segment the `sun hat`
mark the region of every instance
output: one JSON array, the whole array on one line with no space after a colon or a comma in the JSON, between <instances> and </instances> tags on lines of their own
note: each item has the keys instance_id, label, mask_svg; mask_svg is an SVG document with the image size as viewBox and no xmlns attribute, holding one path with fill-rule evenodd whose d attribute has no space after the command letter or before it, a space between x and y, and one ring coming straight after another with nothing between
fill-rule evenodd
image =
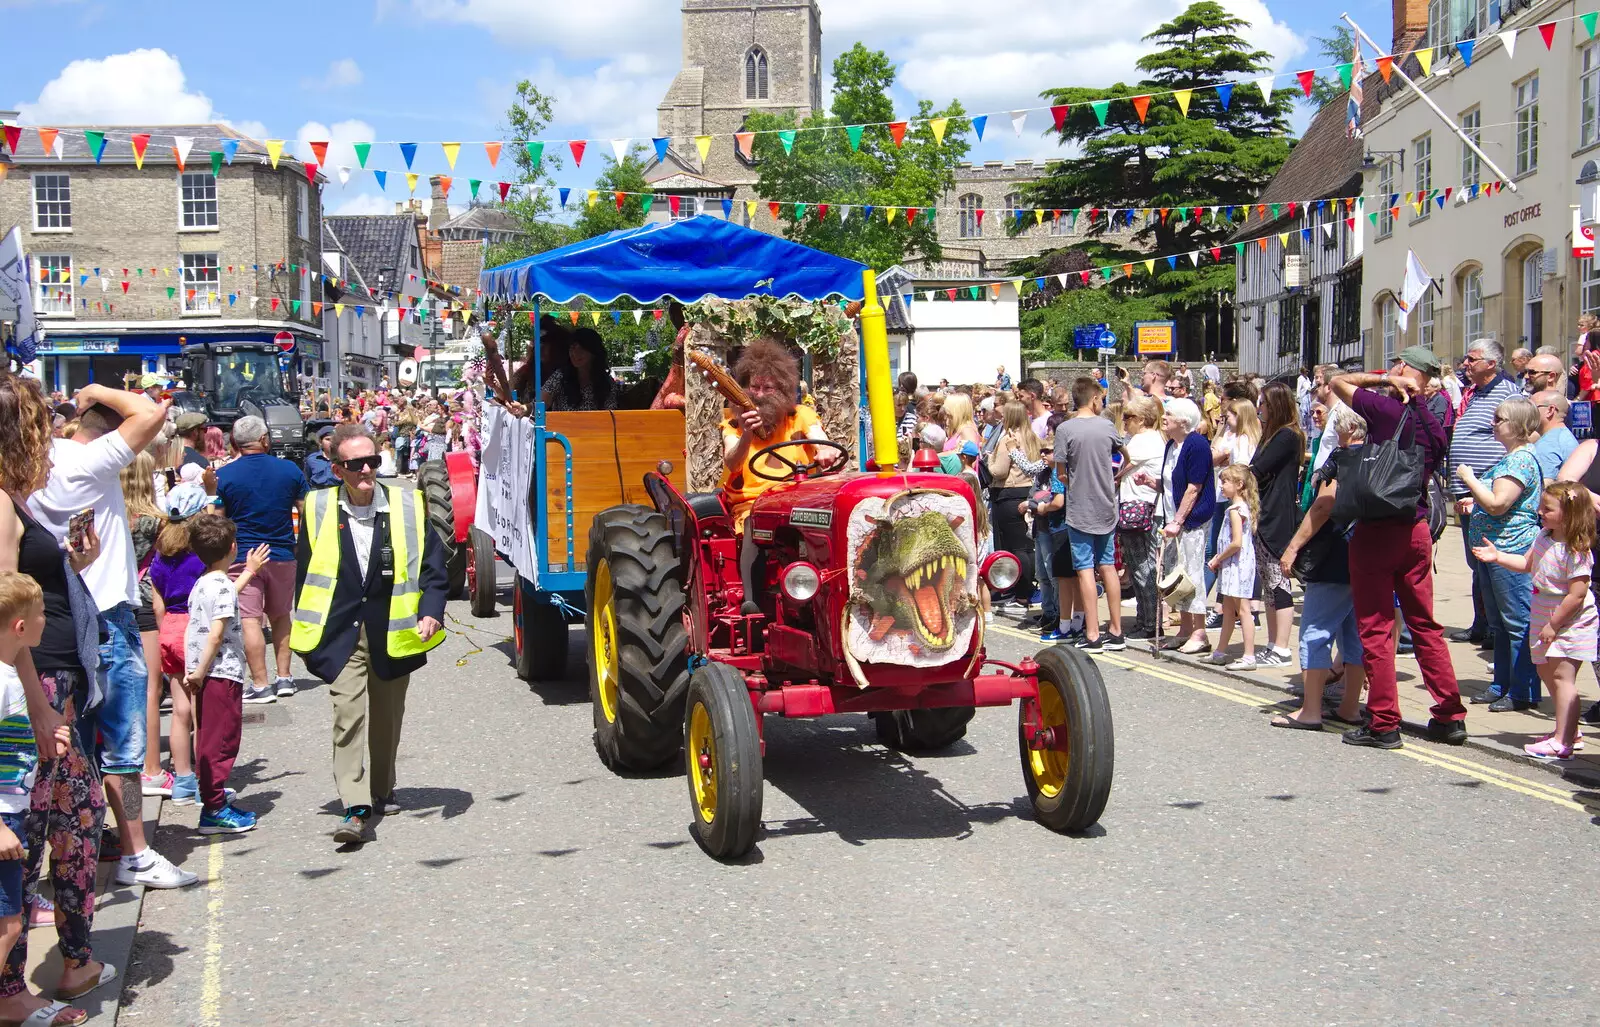
<instances>
[{"instance_id":1,"label":"sun hat","mask_svg":"<svg viewBox=\"0 0 1600 1027\"><path fill-rule=\"evenodd\" d=\"M174 521L185 520L201 512L207 505L207 498L204 488L195 484L183 483L170 490L166 498L166 507L170 518Z\"/></svg>"},{"instance_id":2,"label":"sun hat","mask_svg":"<svg viewBox=\"0 0 1600 1027\"><path fill-rule=\"evenodd\" d=\"M1196 590L1194 583L1182 568L1177 567L1158 582L1158 593L1174 608L1185 608L1195 598Z\"/></svg>"}]
</instances>

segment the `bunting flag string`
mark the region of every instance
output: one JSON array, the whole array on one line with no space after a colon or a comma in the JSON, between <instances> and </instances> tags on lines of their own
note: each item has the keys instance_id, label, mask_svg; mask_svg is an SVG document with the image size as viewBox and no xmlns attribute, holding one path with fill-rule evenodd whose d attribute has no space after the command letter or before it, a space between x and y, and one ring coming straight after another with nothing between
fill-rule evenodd
<instances>
[{"instance_id":1,"label":"bunting flag string","mask_svg":"<svg viewBox=\"0 0 1600 1027\"><path fill-rule=\"evenodd\" d=\"M1070 105L1045 104L1002 111L991 111L957 119L941 116L847 125L813 126L692 136L704 160L712 141L729 138L747 158L756 135L779 135L788 151L800 135L844 130L852 149L857 149L866 128L886 129L898 148L911 131L927 126L936 144L942 146L951 120L970 122L980 142L989 117L1007 115L1019 137L1032 113L1049 111L1055 132L1065 129ZM1105 97L1078 102L1077 107L1086 104L1103 126L1113 104L1127 103L1143 124L1153 103L1170 99L1187 119L1196 93L1211 92L1224 109L1229 108L1236 88L1246 84L1270 102L1282 77L1291 76L1309 97L1317 77L1331 72L1346 91L1351 86L1352 62L1267 74L1254 79L1202 82L1130 96ZM1452 43L1380 55L1376 62L1378 72L1387 82L1396 61L1415 56L1424 78L1447 68L1445 59L1453 49L1467 68L1479 60L1478 47L1485 42L1499 42L1509 58L1514 58L1517 37L1525 28L1503 28L1478 38L1461 39ZM103 159L108 142L127 143L137 166L141 168L152 133L121 134L99 130L84 130L86 146L97 162ZM5 125L0 133L6 149L15 155L25 126L38 135L42 151L60 155L58 127ZM1600 26L1600 10L1546 20L1536 26L1547 51L1553 47L1556 28L1562 23L1575 22L1591 40ZM364 141L351 143L359 166L365 171L372 147L379 144L396 146L408 171L416 172L415 159L423 142L406 140ZM540 163L545 145L566 143L575 165L581 167L590 140L584 139L515 140L535 165ZM453 171L464 141L439 141L425 144L439 147L449 170ZM268 139L263 142L274 169L285 152L286 140ZM492 168L496 166L505 140L479 141ZM316 164L326 168L328 141L308 141ZM620 159L632 150L635 139L611 139L612 150ZM220 143L227 164L231 164L240 140L228 139ZM669 138L652 138L658 159L664 160ZM163 149L181 149L178 137L173 135Z\"/></svg>"}]
</instances>

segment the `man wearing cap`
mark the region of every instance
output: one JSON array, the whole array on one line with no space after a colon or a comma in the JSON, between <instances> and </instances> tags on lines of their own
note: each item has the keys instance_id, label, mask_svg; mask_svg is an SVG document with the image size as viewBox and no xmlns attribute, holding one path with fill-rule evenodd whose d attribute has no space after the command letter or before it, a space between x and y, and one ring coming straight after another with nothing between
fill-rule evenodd
<instances>
[{"instance_id":1,"label":"man wearing cap","mask_svg":"<svg viewBox=\"0 0 1600 1027\"><path fill-rule=\"evenodd\" d=\"M332 438L335 427L329 425L319 430L317 434L319 449L308 454L304 461L304 474L311 488L333 487L339 483L334 473L331 461Z\"/></svg>"},{"instance_id":2,"label":"man wearing cap","mask_svg":"<svg viewBox=\"0 0 1600 1027\"><path fill-rule=\"evenodd\" d=\"M271 703L295 693L289 645L296 573L293 517L297 508L302 513L307 488L306 477L290 461L271 455L268 428L260 416L240 417L232 427L232 441L240 456L218 470L216 489L225 514L235 522L237 543L245 553L264 543L272 548L270 557L239 592L237 604L246 658L254 686L245 690L242 701L249 704ZM276 666L273 681L268 681L263 618L271 625ZM247 566L241 560L230 568L230 577L237 578Z\"/></svg>"},{"instance_id":3,"label":"man wearing cap","mask_svg":"<svg viewBox=\"0 0 1600 1027\"><path fill-rule=\"evenodd\" d=\"M175 426L176 433L185 443L183 458L179 466L193 464L209 469L210 463L203 453L204 435L208 423L206 415L192 411L180 414L176 419Z\"/></svg>"},{"instance_id":4,"label":"man wearing cap","mask_svg":"<svg viewBox=\"0 0 1600 1027\"><path fill-rule=\"evenodd\" d=\"M1416 513L1412 518L1358 521L1349 542L1352 554L1361 554L1350 565L1351 588L1369 686L1370 723L1343 733L1345 744L1391 749L1402 747L1393 632L1398 597L1399 611L1412 632L1414 649L1423 681L1433 700L1428 736L1454 745L1466 742L1465 710L1443 630L1434 616L1431 538L1428 519L1428 495L1425 487ZM1424 482L1437 471L1447 452L1446 434L1421 397L1426 384L1442 370L1432 351L1416 345L1401 352L1399 365L1386 375L1364 373L1340 375L1330 383L1335 395L1367 421L1367 444L1374 446L1393 440L1403 449L1421 448L1424 455ZM1376 390L1388 387L1398 398Z\"/></svg>"},{"instance_id":5,"label":"man wearing cap","mask_svg":"<svg viewBox=\"0 0 1600 1027\"><path fill-rule=\"evenodd\" d=\"M164 399L163 394L170 383L171 379L163 375L147 372L140 377L139 388L154 402L160 402Z\"/></svg>"}]
</instances>

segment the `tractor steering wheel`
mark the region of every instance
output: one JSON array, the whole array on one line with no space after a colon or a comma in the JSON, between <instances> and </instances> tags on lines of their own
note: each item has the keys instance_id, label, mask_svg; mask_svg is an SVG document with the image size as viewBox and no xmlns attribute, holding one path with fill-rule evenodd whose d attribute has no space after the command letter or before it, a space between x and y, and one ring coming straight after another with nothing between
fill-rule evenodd
<instances>
[{"instance_id":1,"label":"tractor steering wheel","mask_svg":"<svg viewBox=\"0 0 1600 1027\"><path fill-rule=\"evenodd\" d=\"M756 477L773 482L782 482L809 477L813 471L823 474L837 473L843 469L850 452L842 445L830 440L804 438L782 441L765 447L752 454L747 461L747 469ZM839 451L840 459L828 468L823 468L820 463L798 463L774 451L794 446L818 446L829 447ZM789 474L782 476L768 475L756 466L757 459L771 454L774 459L788 468Z\"/></svg>"}]
</instances>

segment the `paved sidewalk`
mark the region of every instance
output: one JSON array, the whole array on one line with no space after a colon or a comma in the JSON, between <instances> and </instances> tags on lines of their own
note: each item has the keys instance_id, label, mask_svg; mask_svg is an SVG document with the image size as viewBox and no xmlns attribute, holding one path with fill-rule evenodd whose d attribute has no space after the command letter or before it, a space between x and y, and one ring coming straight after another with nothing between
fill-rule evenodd
<instances>
[{"instance_id":1,"label":"paved sidewalk","mask_svg":"<svg viewBox=\"0 0 1600 1027\"><path fill-rule=\"evenodd\" d=\"M1554 730L1552 706L1547 692L1537 710L1489 713L1486 705L1468 705L1469 745L1531 763L1522 752L1522 746ZM1453 525L1446 530L1435 549L1435 613L1447 632L1469 628L1472 619L1471 588L1459 528ZM1408 730L1421 731L1428 721L1431 702L1414 659L1402 657L1396 661L1402 717ZM1491 654L1465 642L1449 644L1463 700L1488 688L1492 675ZM1197 659L1164 652L1163 656L1223 675L1286 689L1302 681L1298 660L1291 667L1263 669L1252 672L1231 672ZM1570 760L1551 765L1565 776L1584 783L1600 783L1600 728L1587 728L1594 740ZM1579 672L1580 710L1588 708L1600 692L1594 673L1585 668ZM1298 611L1294 636L1288 647L1298 655ZM1265 627L1257 628L1257 648L1266 646ZM1236 628L1230 649L1239 653L1243 648ZM1208 632L1214 645L1220 632Z\"/></svg>"}]
</instances>

